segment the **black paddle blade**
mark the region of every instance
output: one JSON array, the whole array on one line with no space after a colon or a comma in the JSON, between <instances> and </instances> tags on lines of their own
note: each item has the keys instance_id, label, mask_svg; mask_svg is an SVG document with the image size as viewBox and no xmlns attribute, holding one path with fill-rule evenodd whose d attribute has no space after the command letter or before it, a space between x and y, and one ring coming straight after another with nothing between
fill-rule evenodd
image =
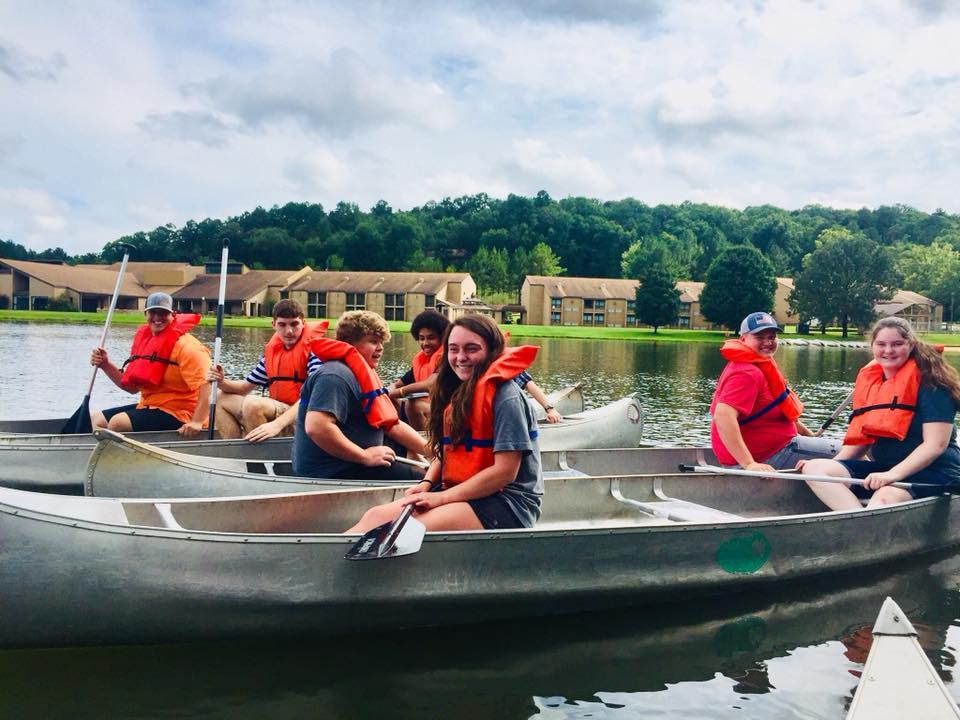
<instances>
[{"instance_id":1,"label":"black paddle blade","mask_svg":"<svg viewBox=\"0 0 960 720\"><path fill-rule=\"evenodd\" d=\"M86 394L81 405L67 421L61 430L59 434L80 434L92 432L92 425L89 408L90 396Z\"/></svg>"},{"instance_id":2,"label":"black paddle blade","mask_svg":"<svg viewBox=\"0 0 960 720\"><path fill-rule=\"evenodd\" d=\"M418 520L412 517L407 517L405 522L398 530L394 531L397 521L386 523L365 533L350 549L344 556L346 560L371 560L396 557L415 553L419 551L425 534L425 526ZM391 534L394 538L391 542Z\"/></svg>"}]
</instances>

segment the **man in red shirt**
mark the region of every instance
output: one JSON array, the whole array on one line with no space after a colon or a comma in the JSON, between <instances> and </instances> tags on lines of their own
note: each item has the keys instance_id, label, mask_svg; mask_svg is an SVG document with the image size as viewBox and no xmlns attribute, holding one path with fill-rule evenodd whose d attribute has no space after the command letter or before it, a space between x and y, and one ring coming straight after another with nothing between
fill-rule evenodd
<instances>
[{"instance_id":1,"label":"man in red shirt","mask_svg":"<svg viewBox=\"0 0 960 720\"><path fill-rule=\"evenodd\" d=\"M757 312L749 314L741 323L739 340L727 340L720 352L729 361L718 379L710 410L713 420L711 426L711 445L720 463L724 465L738 465L745 469L765 472L795 466L798 460L814 457L832 457L834 444L827 440L812 440L813 433L798 419L803 407L796 395L789 389L773 358L778 346L778 332L783 331L769 313ZM798 449L797 435L812 437L804 445L815 444L813 448Z\"/></svg>"}]
</instances>

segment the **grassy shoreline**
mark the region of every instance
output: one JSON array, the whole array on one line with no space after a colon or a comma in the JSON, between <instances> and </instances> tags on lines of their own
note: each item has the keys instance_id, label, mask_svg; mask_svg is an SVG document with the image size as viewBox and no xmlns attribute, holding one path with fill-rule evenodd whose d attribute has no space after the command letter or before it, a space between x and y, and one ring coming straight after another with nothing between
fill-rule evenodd
<instances>
[{"instance_id":1,"label":"grassy shoreline","mask_svg":"<svg viewBox=\"0 0 960 720\"><path fill-rule=\"evenodd\" d=\"M602 340L621 340L639 342L662 342L666 343L685 342L718 343L732 334L722 331L704 331L660 328L656 334L650 327L628 328L565 326L507 325L502 327L514 338L560 338ZM102 326L106 316L105 312L89 313L48 311L0 310L0 322L20 322L86 324ZM255 327L270 328L271 322L270 317L224 317L224 326L243 328ZM839 330L804 335L797 335L790 326L783 338L817 340L843 341ZM941 344L954 348L960 348L960 336L947 333L929 333L922 336L927 342ZM118 325L140 325L143 321L143 314L138 312L119 311L114 313L112 323ZM387 321L392 333L408 333L410 326L410 321ZM205 315L200 322L204 326L215 326L215 315ZM849 333L846 342L863 342L865 338L861 334Z\"/></svg>"}]
</instances>

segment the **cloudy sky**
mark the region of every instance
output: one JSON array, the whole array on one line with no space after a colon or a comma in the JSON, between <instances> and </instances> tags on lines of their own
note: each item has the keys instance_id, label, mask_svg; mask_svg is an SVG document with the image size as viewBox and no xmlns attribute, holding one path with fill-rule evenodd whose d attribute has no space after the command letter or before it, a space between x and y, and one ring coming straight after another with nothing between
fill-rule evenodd
<instances>
[{"instance_id":1,"label":"cloudy sky","mask_svg":"<svg viewBox=\"0 0 960 720\"><path fill-rule=\"evenodd\" d=\"M343 199L368 209L381 198L398 210L465 193L583 195L605 200L633 196L649 204L700 201L737 207L768 203L792 209L811 203L855 207L905 203L926 211L960 212L960 4L947 0L752 0L536 0L341 2L89 2L2 0L0 4L0 237L39 250L59 245L71 253L92 251L125 233L295 201L321 202L327 210Z\"/></svg>"}]
</instances>

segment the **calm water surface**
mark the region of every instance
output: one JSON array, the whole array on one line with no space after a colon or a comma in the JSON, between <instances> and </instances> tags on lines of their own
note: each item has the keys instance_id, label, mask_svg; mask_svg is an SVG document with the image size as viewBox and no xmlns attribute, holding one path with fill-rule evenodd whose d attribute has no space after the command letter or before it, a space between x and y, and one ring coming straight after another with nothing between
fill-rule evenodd
<instances>
[{"instance_id":1,"label":"calm water surface","mask_svg":"<svg viewBox=\"0 0 960 720\"><path fill-rule=\"evenodd\" d=\"M490 625L337 639L317 638L294 642L0 652L0 717L285 718L733 718L844 718L864 660L864 638L885 596L892 595L913 619L925 649L956 698L960 693L953 677L960 631L960 554L950 554L895 568L664 607ZM533 369L536 380L548 390L582 380L588 405L595 406L636 391L644 403L645 435L651 439L683 444L707 441L707 407L722 361L713 346L554 340L536 340L543 349ZM0 323L0 417L11 418L67 416L79 405L91 375L86 358L100 331L91 327ZM777 359L808 408L809 425L818 426L849 391L856 370L867 358L865 350L782 347ZM241 376L257 360L268 331L228 328L224 340L224 363L231 376ZM383 360L383 378L399 376L416 348L411 338L397 337ZM101 378L94 389L92 407L104 407L131 399ZM107 347L114 360L125 357L134 328L115 328ZM197 335L212 346L212 331L202 327Z\"/></svg>"}]
</instances>

